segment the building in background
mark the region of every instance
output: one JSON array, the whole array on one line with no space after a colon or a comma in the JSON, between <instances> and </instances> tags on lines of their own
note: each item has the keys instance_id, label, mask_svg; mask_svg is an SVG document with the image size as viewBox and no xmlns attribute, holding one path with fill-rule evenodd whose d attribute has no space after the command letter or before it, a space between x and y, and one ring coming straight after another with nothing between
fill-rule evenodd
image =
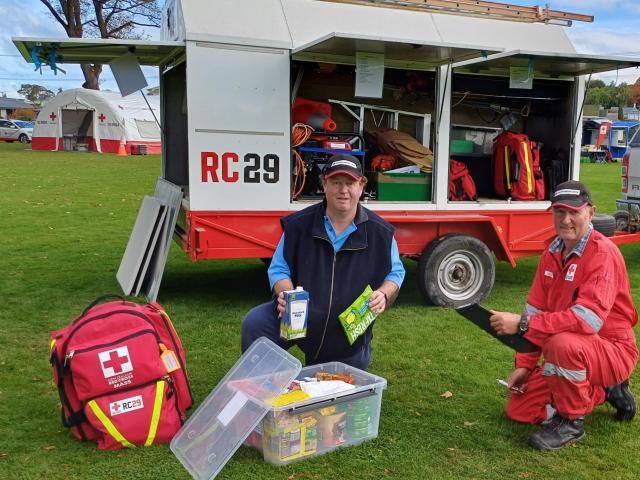
<instances>
[{"instance_id":1,"label":"building in background","mask_svg":"<svg viewBox=\"0 0 640 480\"><path fill-rule=\"evenodd\" d=\"M0 118L5 119L11 119L15 118L21 120L32 120L37 116L37 111L35 106L21 99L10 98L5 96L0 96Z\"/></svg>"}]
</instances>

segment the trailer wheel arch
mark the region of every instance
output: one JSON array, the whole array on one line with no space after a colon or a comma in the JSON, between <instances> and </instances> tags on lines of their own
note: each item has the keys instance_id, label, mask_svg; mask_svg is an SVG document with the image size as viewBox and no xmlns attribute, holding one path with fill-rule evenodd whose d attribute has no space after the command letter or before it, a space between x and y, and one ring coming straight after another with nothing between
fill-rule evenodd
<instances>
[{"instance_id":1,"label":"trailer wheel arch","mask_svg":"<svg viewBox=\"0 0 640 480\"><path fill-rule=\"evenodd\" d=\"M495 264L490 250L482 240L469 235L453 233L435 239L426 246L418 262L418 288L428 303L441 306L454 307L480 302L488 296L493 286L495 279Z\"/></svg>"}]
</instances>

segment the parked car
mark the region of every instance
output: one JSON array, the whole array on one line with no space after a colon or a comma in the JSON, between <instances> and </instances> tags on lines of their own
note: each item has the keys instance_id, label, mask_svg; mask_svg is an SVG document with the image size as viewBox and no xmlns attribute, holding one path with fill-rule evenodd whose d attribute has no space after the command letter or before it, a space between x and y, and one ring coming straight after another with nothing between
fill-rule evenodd
<instances>
[{"instance_id":1,"label":"parked car","mask_svg":"<svg viewBox=\"0 0 640 480\"><path fill-rule=\"evenodd\" d=\"M0 120L0 141L12 142L17 140L22 143L31 143L33 132L33 124L32 122L17 120Z\"/></svg>"}]
</instances>

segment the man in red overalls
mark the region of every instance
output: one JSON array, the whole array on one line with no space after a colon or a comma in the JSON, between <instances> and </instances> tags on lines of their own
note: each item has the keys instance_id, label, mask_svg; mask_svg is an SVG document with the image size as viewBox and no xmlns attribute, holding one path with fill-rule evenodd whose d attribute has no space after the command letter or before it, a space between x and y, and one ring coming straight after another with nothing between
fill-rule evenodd
<instances>
[{"instance_id":1,"label":"man in red overalls","mask_svg":"<svg viewBox=\"0 0 640 480\"><path fill-rule=\"evenodd\" d=\"M492 312L491 325L500 335L520 334L541 348L540 353L516 353L515 368L507 380L510 391L506 412L511 419L528 423L543 423L542 428L531 435L529 442L532 447L542 450L555 450L585 437L584 418L596 406L606 400L617 409L616 418L622 421L632 421L636 411L635 400L629 388L628 379L635 367L638 354L633 328L638 318L632 299L624 260L616 245L592 227L591 221L595 210L588 190L580 181L569 181L558 185L551 199L554 225L557 236L543 253L522 315L506 312ZM541 353L545 362L538 366Z\"/></svg>"}]
</instances>

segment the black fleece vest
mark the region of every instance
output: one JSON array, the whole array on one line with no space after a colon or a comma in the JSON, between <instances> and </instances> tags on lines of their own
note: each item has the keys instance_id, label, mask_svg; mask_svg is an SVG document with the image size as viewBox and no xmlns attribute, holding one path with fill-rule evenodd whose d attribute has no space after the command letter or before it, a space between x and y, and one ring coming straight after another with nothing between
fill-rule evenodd
<instances>
[{"instance_id":1,"label":"black fleece vest","mask_svg":"<svg viewBox=\"0 0 640 480\"><path fill-rule=\"evenodd\" d=\"M322 202L285 217L282 222L285 234L284 257L290 268L293 286L302 286L310 295L307 337L297 342L306 355L307 363L321 363L355 355L372 336L371 327L350 346L338 317L364 290L368 284L375 290L381 285L391 269L390 253L394 228L373 212L359 205L354 222L357 228L347 239L341 250L335 253L324 226L326 203Z\"/></svg>"}]
</instances>

